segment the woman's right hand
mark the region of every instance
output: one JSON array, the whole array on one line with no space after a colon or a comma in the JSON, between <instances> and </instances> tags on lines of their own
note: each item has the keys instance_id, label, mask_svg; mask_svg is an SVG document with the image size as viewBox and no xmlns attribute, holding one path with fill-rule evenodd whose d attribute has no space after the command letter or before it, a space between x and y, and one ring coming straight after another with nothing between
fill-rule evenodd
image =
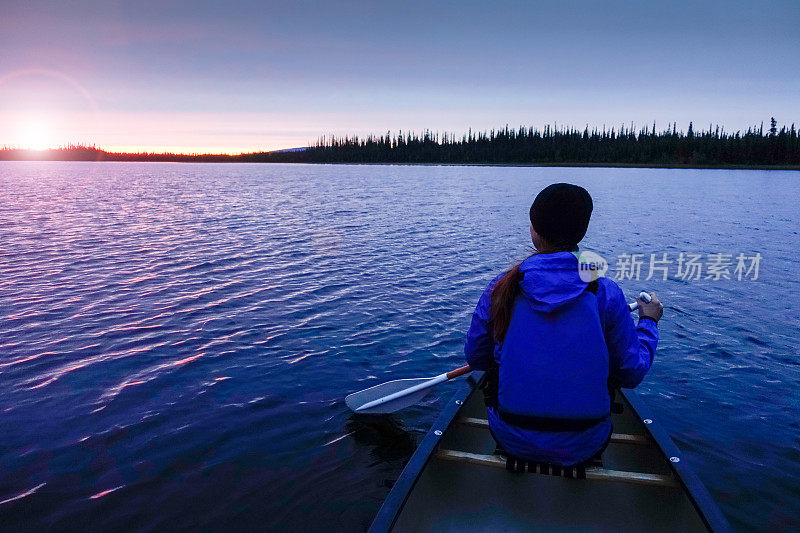
<instances>
[{"instance_id":1,"label":"woman's right hand","mask_svg":"<svg viewBox=\"0 0 800 533\"><path fill-rule=\"evenodd\" d=\"M651 301L647 302L640 298L637 298L639 313L639 318L648 317L654 319L657 323L663 314L663 306L657 297L655 293L650 293Z\"/></svg>"}]
</instances>

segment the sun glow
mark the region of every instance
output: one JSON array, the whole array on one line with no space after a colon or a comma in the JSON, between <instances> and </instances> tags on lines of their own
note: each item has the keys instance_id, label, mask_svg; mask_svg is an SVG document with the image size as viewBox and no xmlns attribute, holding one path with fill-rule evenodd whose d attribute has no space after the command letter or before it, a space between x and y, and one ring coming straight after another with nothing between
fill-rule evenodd
<instances>
[{"instance_id":1,"label":"sun glow","mask_svg":"<svg viewBox=\"0 0 800 533\"><path fill-rule=\"evenodd\" d=\"M43 150L54 147L53 128L51 123L47 120L41 117L29 117L20 124L18 142L20 148L32 150Z\"/></svg>"}]
</instances>

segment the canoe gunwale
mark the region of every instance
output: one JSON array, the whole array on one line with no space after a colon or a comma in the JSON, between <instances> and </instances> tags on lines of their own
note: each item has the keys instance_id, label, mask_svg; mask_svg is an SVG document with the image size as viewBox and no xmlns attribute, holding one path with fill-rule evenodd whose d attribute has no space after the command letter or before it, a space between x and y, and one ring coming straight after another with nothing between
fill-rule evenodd
<instances>
[{"instance_id":1,"label":"canoe gunwale","mask_svg":"<svg viewBox=\"0 0 800 533\"><path fill-rule=\"evenodd\" d=\"M648 420L652 422L643 424L646 430L657 446L668 459L676 479L680 482L693 505L709 530L716 533L730 532L732 530L727 520L706 488L697 475L684 459L684 455L674 443L668 433L657 421L652 415L649 409L633 389L619 389L640 421ZM677 462L672 459L677 458Z\"/></svg>"},{"instance_id":2,"label":"canoe gunwale","mask_svg":"<svg viewBox=\"0 0 800 533\"><path fill-rule=\"evenodd\" d=\"M370 527L369 532L373 533L389 531L393 526L410 494L427 464L435 454L436 447L447 429L458 413L467 397L476 389L483 375L482 371L473 371L464 382L459 384L459 388L451 397L444 409L413 454L393 486Z\"/></svg>"}]
</instances>

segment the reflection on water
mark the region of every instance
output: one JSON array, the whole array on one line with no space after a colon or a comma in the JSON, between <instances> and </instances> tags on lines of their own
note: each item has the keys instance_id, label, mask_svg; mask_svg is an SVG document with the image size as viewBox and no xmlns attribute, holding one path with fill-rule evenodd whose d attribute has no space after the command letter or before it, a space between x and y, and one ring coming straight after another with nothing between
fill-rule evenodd
<instances>
[{"instance_id":1,"label":"reflection on water","mask_svg":"<svg viewBox=\"0 0 800 533\"><path fill-rule=\"evenodd\" d=\"M798 237L799 174L790 172L612 169L172 164L2 163L0 167L0 490L0 511L5 529L71 528L86 523L99 530L217 528L341 531L365 530L422 435L435 419L452 387L442 384L419 404L388 417L353 417L342 401L348 393L393 379L433 375L462 365L461 349L471 310L488 280L528 252L527 211L533 197L544 185L561 180L581 184L592 193L596 207L584 246L610 259L620 253L762 253L758 282L657 280L620 282L629 299L644 288L658 292L666 307L657 362L639 390L739 529L799 528L800 491L794 482L800 475L800 365L797 357L798 305L799 263L786 253Z\"/></svg>"},{"instance_id":2,"label":"reflection on water","mask_svg":"<svg viewBox=\"0 0 800 533\"><path fill-rule=\"evenodd\" d=\"M408 459L412 455L417 443L416 436L404 427L401 422L391 415L360 415L353 414L348 420L346 427L347 434L351 436L358 444L368 447L371 455L378 461L389 461L399 459Z\"/></svg>"}]
</instances>

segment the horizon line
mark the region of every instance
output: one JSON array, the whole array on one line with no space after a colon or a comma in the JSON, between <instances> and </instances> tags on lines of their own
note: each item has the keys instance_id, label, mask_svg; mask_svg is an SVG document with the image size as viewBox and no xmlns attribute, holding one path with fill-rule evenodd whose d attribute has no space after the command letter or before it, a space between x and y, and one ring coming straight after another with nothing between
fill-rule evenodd
<instances>
[{"instance_id":1,"label":"horizon line","mask_svg":"<svg viewBox=\"0 0 800 533\"><path fill-rule=\"evenodd\" d=\"M303 146L247 151L204 151L200 150L172 151L165 147L160 148L128 147L122 146L106 148L95 144L70 142L45 148L32 148L6 144L0 145L0 152L27 152L32 153L63 152L71 150L90 150L112 155L185 156L189 157L212 156L228 156L232 157L303 150L331 141L360 140L379 140L386 136L396 138L402 136L422 137L429 135L436 138L456 140L465 139L471 136L479 137L490 132L515 131L524 130L547 134L556 132L561 133L588 132L592 134L612 133L642 135L656 135L656 122L638 128L633 120L628 126L623 122L609 128L606 123L590 128L587 122L584 127L579 129L571 125L559 124L555 120L552 125L546 124L542 128L521 125L512 129L507 122L503 127L480 130L475 130L471 127L459 134L450 131L432 130L428 128L421 130L408 130L404 133L402 129L398 129L394 134L390 128L385 134L369 133L365 135L319 135L314 143L309 143ZM693 121L689 121L687 132L693 132L698 135L715 132L732 136L758 132L763 135L764 121L759 125L749 126L745 132L741 129L725 132L725 127L719 124L709 123L708 129L693 130ZM665 129L660 130L658 134L676 133L682 137L687 133L683 129L677 130L677 121L669 121ZM775 118L771 116L770 121L777 124ZM796 123L792 122L790 127L794 129ZM782 127L787 128L785 122Z\"/></svg>"}]
</instances>

